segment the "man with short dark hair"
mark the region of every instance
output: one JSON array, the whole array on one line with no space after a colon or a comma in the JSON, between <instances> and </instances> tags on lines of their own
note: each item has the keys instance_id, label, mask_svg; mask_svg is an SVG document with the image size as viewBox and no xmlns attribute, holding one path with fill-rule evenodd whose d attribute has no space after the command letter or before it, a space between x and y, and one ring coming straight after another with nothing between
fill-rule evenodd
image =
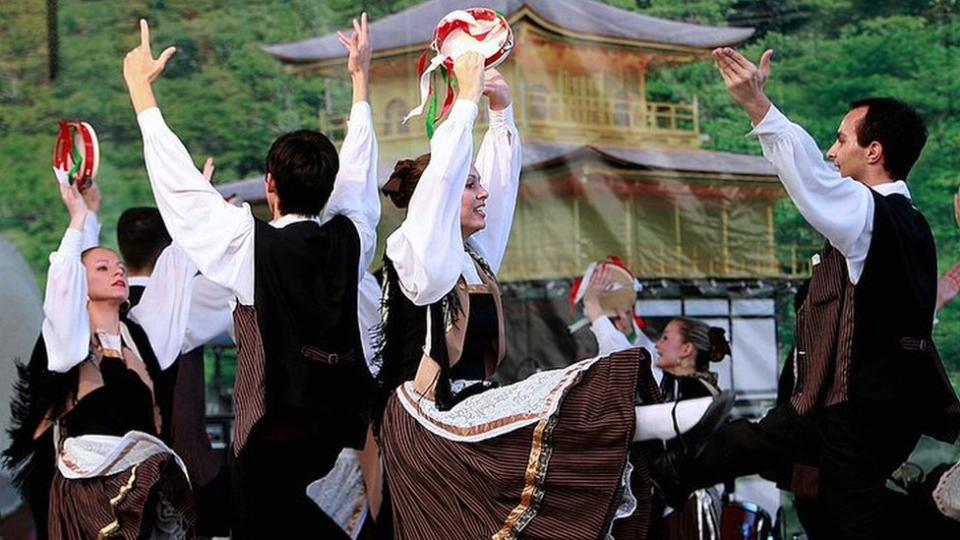
<instances>
[{"instance_id":1,"label":"man with short dark hair","mask_svg":"<svg viewBox=\"0 0 960 540\"><path fill-rule=\"evenodd\" d=\"M154 394L162 419L161 437L184 462L193 488L197 514L196 532L201 536L221 536L229 534L229 472L212 450L206 429L206 410L203 345L226 335L232 323L229 307L230 292L201 276L182 250L173 245L158 209L149 206L126 209L118 219L116 240L128 271L130 308L126 318L137 324L127 324L132 336L137 341L154 384ZM170 311L166 317L155 317L142 309ZM149 345L144 345L148 331L151 338ZM145 297L145 306L139 305Z\"/></svg>"},{"instance_id":2,"label":"man with short dark hair","mask_svg":"<svg viewBox=\"0 0 960 540\"><path fill-rule=\"evenodd\" d=\"M884 496L885 480L910 454L923 432L952 443L960 430L958 402L931 340L937 285L937 259L933 235L922 214L913 206L906 180L928 136L923 121L912 107L894 99L880 98L854 102L841 123L836 141L827 154L836 167L826 164L813 138L774 107L763 90L770 73L771 50L763 54L759 68L731 48L720 48L712 53L730 94L750 117L766 158L773 164L787 193L810 224L828 239L823 251L813 258L813 273L807 294L797 313L797 342L793 359L794 381L788 401L772 409L757 423L740 420L725 425L678 474L685 490L756 472L816 499L826 515L816 530L807 530L813 538L887 538L896 536ZM664 469L658 469L659 478L669 487Z\"/></svg>"},{"instance_id":3,"label":"man with short dark hair","mask_svg":"<svg viewBox=\"0 0 960 540\"><path fill-rule=\"evenodd\" d=\"M124 210L119 217L117 224L117 237L119 249L130 278L139 277L148 278L152 272L155 263L160 254L172 241L169 234L166 230L159 212L156 208L148 207L135 207ZM135 291L131 288L130 302L135 305L138 301L143 291L141 286Z\"/></svg>"},{"instance_id":4,"label":"man with short dark hair","mask_svg":"<svg viewBox=\"0 0 960 540\"><path fill-rule=\"evenodd\" d=\"M290 537L345 538L343 531L306 496L306 485L328 473L342 448L364 446L371 380L364 358L358 310L358 284L374 256L380 209L376 175L377 148L367 96L371 54L366 15L354 21L354 35L339 38L349 52L348 67L353 83L353 106L340 155L321 133L303 130L280 136L268 152L265 189L273 220L269 224L255 219L249 207L232 207L203 179L181 142L165 124L150 86L175 51L171 47L153 59L147 23L141 20L141 43L124 60L124 75L143 135L145 162L159 210L173 238L207 278L230 289L236 299L234 314L238 352L235 404L233 538L271 538Z\"/></svg>"}]
</instances>

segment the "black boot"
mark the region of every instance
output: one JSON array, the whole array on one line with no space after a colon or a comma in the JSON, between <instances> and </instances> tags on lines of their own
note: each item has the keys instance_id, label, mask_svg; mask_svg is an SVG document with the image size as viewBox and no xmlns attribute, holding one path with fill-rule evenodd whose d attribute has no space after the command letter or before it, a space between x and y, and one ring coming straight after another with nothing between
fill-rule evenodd
<instances>
[{"instance_id":1,"label":"black boot","mask_svg":"<svg viewBox=\"0 0 960 540\"><path fill-rule=\"evenodd\" d=\"M647 455L652 479L663 496L666 503L675 509L681 509L689 495L695 488L684 481L682 474L685 464L697 457L708 439L727 418L734 403L734 394L729 391L723 391L715 398L697 424L685 433L680 434L675 416L674 425L677 436L651 452Z\"/></svg>"}]
</instances>

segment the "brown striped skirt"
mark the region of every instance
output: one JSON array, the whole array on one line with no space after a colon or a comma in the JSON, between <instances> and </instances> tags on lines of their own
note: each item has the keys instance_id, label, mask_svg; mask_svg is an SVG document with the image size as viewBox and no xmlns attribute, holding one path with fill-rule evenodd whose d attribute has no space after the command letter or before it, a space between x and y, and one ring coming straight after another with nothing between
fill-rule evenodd
<instances>
[{"instance_id":1,"label":"brown striped skirt","mask_svg":"<svg viewBox=\"0 0 960 540\"><path fill-rule=\"evenodd\" d=\"M50 538L73 540L108 538L134 539L151 537L155 527L169 534L168 538L193 538L194 509L189 483L171 454L157 454L122 472L108 476L83 479L66 479L59 471L55 471L50 493L49 524Z\"/></svg>"},{"instance_id":2,"label":"brown striped skirt","mask_svg":"<svg viewBox=\"0 0 960 540\"><path fill-rule=\"evenodd\" d=\"M393 504L395 532L398 540L506 539L581 540L606 538L624 495L624 471L635 424L634 403L641 352L634 348L588 364L581 362L562 371L571 376L552 390L541 414L532 420L528 417L516 429L503 428L521 414L475 425L460 440L444 431L456 432L461 427L428 423L425 416L415 416L403 386L391 397L383 422L382 439L387 480ZM511 395L510 390L535 390L516 385L532 385L543 379L536 376L507 387L502 395ZM482 394L464 400L454 408L471 407ZM477 431L489 430L493 436L476 440Z\"/></svg>"}]
</instances>

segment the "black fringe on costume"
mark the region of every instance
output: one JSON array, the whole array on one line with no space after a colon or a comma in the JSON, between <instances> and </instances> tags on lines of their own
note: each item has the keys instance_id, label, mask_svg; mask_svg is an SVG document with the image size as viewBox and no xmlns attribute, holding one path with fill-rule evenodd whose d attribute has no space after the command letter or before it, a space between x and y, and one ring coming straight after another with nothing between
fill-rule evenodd
<instances>
[{"instance_id":1,"label":"black fringe on costume","mask_svg":"<svg viewBox=\"0 0 960 540\"><path fill-rule=\"evenodd\" d=\"M52 466L52 463L37 463L38 459L35 459L40 441L47 441L47 436L34 441L34 435L37 428L46 417L57 418L62 413L68 397L76 390L78 384L79 368L75 367L66 373L57 373L47 369L47 356L42 335L37 341L28 364L16 361L18 379L14 387L14 394L11 404L11 423L7 430L12 442L2 455L3 464L14 473L13 484L28 498L26 492L32 483L30 478L37 466ZM43 457L42 461L46 462L48 451L39 452Z\"/></svg>"}]
</instances>

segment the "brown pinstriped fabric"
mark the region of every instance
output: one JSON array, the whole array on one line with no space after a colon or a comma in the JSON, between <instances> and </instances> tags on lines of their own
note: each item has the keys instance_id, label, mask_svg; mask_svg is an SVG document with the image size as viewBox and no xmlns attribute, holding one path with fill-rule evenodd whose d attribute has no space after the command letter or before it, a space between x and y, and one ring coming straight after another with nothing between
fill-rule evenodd
<instances>
[{"instance_id":1,"label":"brown pinstriped fabric","mask_svg":"<svg viewBox=\"0 0 960 540\"><path fill-rule=\"evenodd\" d=\"M112 476L87 479L67 479L55 471L50 492L49 537L61 540L88 540L98 538L102 530L112 530L107 538L128 539L132 540L150 536L148 528L152 527L155 514L155 508L146 508L147 504L156 502L155 494L162 490L164 499L174 505L174 510L185 516L191 525L195 519L189 483L170 454L158 454L149 458L135 467ZM193 538L193 530L187 532L186 538Z\"/></svg>"},{"instance_id":2,"label":"brown pinstriped fabric","mask_svg":"<svg viewBox=\"0 0 960 540\"><path fill-rule=\"evenodd\" d=\"M384 457L393 504L396 540L477 540L501 534L503 538L521 538L529 540L581 540L605 538L622 495L621 480L634 427L634 401L640 351L633 348L597 362L565 396L558 411L545 426L537 423L481 442L455 442L431 433L406 411L394 394L388 404L382 431ZM549 452L549 463L534 459L538 453Z\"/></svg>"},{"instance_id":3,"label":"brown pinstriped fabric","mask_svg":"<svg viewBox=\"0 0 960 540\"><path fill-rule=\"evenodd\" d=\"M797 377L790 403L800 415L804 415L824 407L845 402L849 396L849 380L854 328L854 287L850 280L844 256L827 242L814 269L807 296L800 308L797 317L797 354L796 361Z\"/></svg>"},{"instance_id":4,"label":"brown pinstriped fabric","mask_svg":"<svg viewBox=\"0 0 960 540\"><path fill-rule=\"evenodd\" d=\"M632 491L638 504L632 515L614 522L613 537L617 540L636 540L650 537L654 519L660 520L660 513L654 513L653 482L649 464L644 451L645 445L661 445L659 441L644 443L635 443L631 445L629 459L634 468L631 479ZM643 349L637 349L643 353L640 358L636 391L638 400L641 404L654 404L663 402L660 390L651 368L652 361L648 352Z\"/></svg>"},{"instance_id":5,"label":"brown pinstriped fabric","mask_svg":"<svg viewBox=\"0 0 960 540\"><path fill-rule=\"evenodd\" d=\"M252 306L246 306L238 303L233 315L236 333L238 354L235 387L235 411L236 419L234 447L234 455L239 456L252 430L265 413L265 396L264 392L265 370L265 354L260 331L258 326L256 309Z\"/></svg>"}]
</instances>

